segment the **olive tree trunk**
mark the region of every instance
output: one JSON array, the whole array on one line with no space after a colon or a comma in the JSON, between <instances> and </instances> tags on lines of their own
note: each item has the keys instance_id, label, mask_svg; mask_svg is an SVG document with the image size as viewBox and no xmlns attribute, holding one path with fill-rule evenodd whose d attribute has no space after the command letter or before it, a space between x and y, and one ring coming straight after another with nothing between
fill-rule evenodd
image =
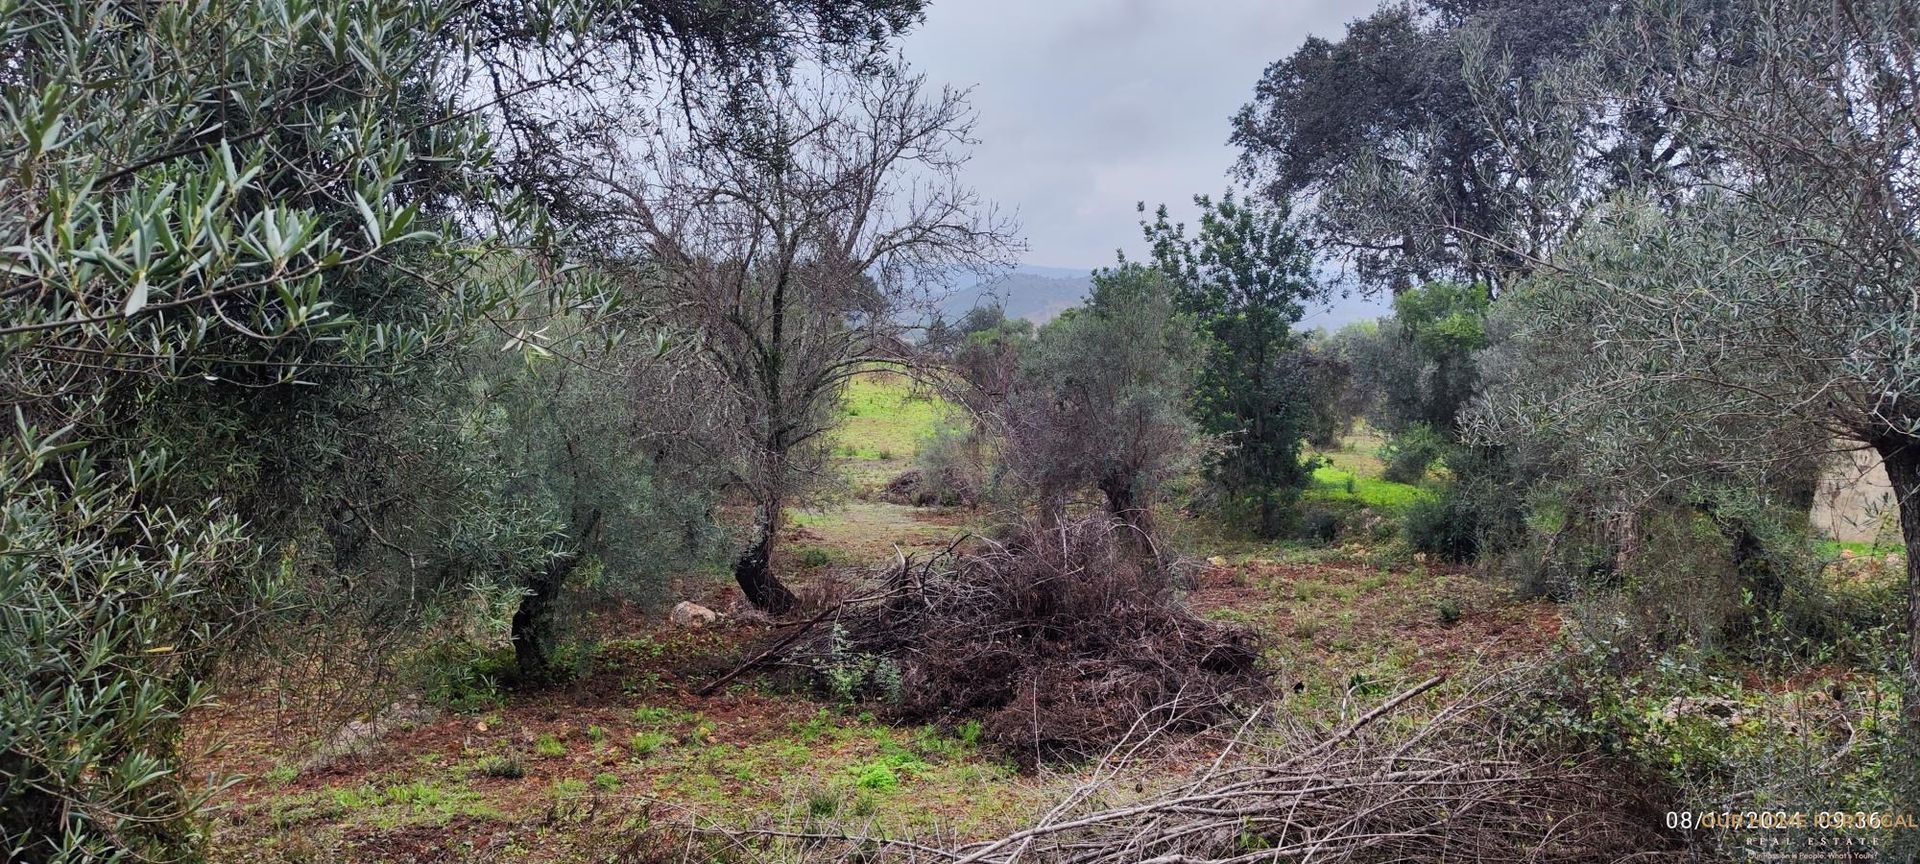
<instances>
[{"instance_id":1,"label":"olive tree trunk","mask_svg":"<svg viewBox=\"0 0 1920 864\"><path fill-rule=\"evenodd\" d=\"M1898 510L1902 540L1905 545L1907 653L1902 674L1902 710L1907 754L1898 763L1905 766L1897 779L1908 801L1920 800L1920 441L1908 436L1890 436L1875 442L1875 448L1882 457Z\"/></svg>"},{"instance_id":2,"label":"olive tree trunk","mask_svg":"<svg viewBox=\"0 0 1920 864\"><path fill-rule=\"evenodd\" d=\"M594 509L585 522L585 528L575 540L575 549L564 555L556 556L530 578L510 623L510 638L515 653L516 669L522 683L535 685L551 681L553 672L552 657L555 640L555 620L556 604L568 578L585 557L587 545L596 533L601 517L600 511Z\"/></svg>"},{"instance_id":3,"label":"olive tree trunk","mask_svg":"<svg viewBox=\"0 0 1920 864\"><path fill-rule=\"evenodd\" d=\"M775 575L772 566L772 558L781 521L782 503L776 496L758 504L753 536L734 564L734 576L746 599L755 607L774 615L789 614L797 604L797 598Z\"/></svg>"}]
</instances>

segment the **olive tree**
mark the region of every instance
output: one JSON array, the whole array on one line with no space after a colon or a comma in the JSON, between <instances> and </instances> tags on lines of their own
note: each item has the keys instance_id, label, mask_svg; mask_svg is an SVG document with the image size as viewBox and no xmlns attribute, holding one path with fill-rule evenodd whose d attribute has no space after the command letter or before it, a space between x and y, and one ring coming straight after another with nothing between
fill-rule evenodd
<instances>
[{"instance_id":1,"label":"olive tree","mask_svg":"<svg viewBox=\"0 0 1920 864\"><path fill-rule=\"evenodd\" d=\"M33 860L177 859L194 851L197 796L181 775L180 718L208 699L207 675L245 623L258 620L287 570L315 562L262 556L350 507L368 429L384 429L422 367L482 325L512 332L519 296L575 291L552 280L561 265L543 250L566 231L510 185L522 180L495 160L508 102L544 87L602 88L590 61L616 55L680 66L681 45L721 66L784 52L788 32L814 34L813 44L874 45L917 16L918 2L776 3L690 15L676 3L561 4L202 0L177 4L12 1L0 4L0 263L0 405L11 420L0 454L5 530L0 546L0 597L9 618L0 639L0 837L5 858ZM523 250L515 267L482 267L500 249ZM380 496L427 494L401 487Z\"/></svg>"},{"instance_id":2,"label":"olive tree","mask_svg":"<svg viewBox=\"0 0 1920 864\"><path fill-rule=\"evenodd\" d=\"M983 402L990 421L1005 439L1002 455L1014 477L1028 489L1038 503L1043 524L1057 523L1073 499L1085 491L1097 491L1108 514L1126 524L1148 561L1154 560L1152 504L1160 489L1198 456L1197 430L1185 411L1201 349L1191 319L1178 312L1172 285L1160 271L1135 263L1097 272L1088 302L1044 325L1030 342L1002 342L1018 356L1004 398Z\"/></svg>"},{"instance_id":3,"label":"olive tree","mask_svg":"<svg viewBox=\"0 0 1920 864\"><path fill-rule=\"evenodd\" d=\"M1678 72L1664 99L1720 157L1716 181L1678 196L1658 189L1615 199L1528 290L1531 313L1515 323L1518 340L1544 350L1520 353L1483 422L1496 434L1523 436L1535 429L1565 429L1591 444L1589 457L1649 481L1642 492L1707 472L1762 474L1835 445L1870 448L1885 462L1909 550L1920 547L1920 362L1915 355L1919 263L1920 69L1912 59L1920 28L1909 4L1888 0L1833 4L1808 1L1734 5L1738 26L1726 26L1726 11L1655 1L1635 6L1595 48L1612 64L1633 61ZM1908 555L1905 708L1910 737L1920 741L1920 556ZM1598 106L1630 111L1641 94L1595 77L1585 93ZM1751 63L1715 63L1717 57L1746 57Z\"/></svg>"},{"instance_id":4,"label":"olive tree","mask_svg":"<svg viewBox=\"0 0 1920 864\"><path fill-rule=\"evenodd\" d=\"M788 506L808 499L824 481L821 458L845 382L867 369L906 361L905 317L958 268L994 267L1012 246L1008 227L959 180L973 119L962 92L930 89L922 78L894 68L863 77L827 76L746 93L723 114L696 115L683 136L665 134L635 143L601 178L606 192L625 205L614 219L630 236L629 256L648 262L665 288L657 326L678 336L713 387L702 399L731 414L730 440L714 447L754 510L748 537L733 566L736 581L753 606L778 614L791 610L795 597L773 571L774 553Z\"/></svg>"}]
</instances>

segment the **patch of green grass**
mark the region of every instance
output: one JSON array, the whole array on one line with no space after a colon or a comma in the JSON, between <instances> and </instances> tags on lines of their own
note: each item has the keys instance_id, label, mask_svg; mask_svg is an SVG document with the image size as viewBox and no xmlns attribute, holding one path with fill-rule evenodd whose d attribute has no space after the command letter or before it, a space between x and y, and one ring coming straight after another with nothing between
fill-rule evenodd
<instances>
[{"instance_id":1,"label":"patch of green grass","mask_svg":"<svg viewBox=\"0 0 1920 864\"><path fill-rule=\"evenodd\" d=\"M800 743L810 746L818 742L830 732L836 725L828 709L823 708L805 722L795 721L792 725L793 733Z\"/></svg>"},{"instance_id":2,"label":"patch of green grass","mask_svg":"<svg viewBox=\"0 0 1920 864\"><path fill-rule=\"evenodd\" d=\"M850 381L844 394L844 432L836 437L840 443L876 458L880 452L912 453L920 440L931 435L938 421L949 409L942 399L923 391L917 392L911 381L899 375L883 372L861 374Z\"/></svg>"},{"instance_id":3,"label":"patch of green grass","mask_svg":"<svg viewBox=\"0 0 1920 864\"><path fill-rule=\"evenodd\" d=\"M855 784L862 789L881 791L889 791L898 787L901 783L897 774L886 762L875 762L858 768L855 772Z\"/></svg>"},{"instance_id":4,"label":"patch of green grass","mask_svg":"<svg viewBox=\"0 0 1920 864\"><path fill-rule=\"evenodd\" d=\"M377 788L370 784L330 790L324 794L339 812L353 815L356 820L380 828L391 828L412 824L444 824L459 815L485 819L499 819L503 816L481 796L472 790L441 786L427 780L416 780Z\"/></svg>"},{"instance_id":5,"label":"patch of green grass","mask_svg":"<svg viewBox=\"0 0 1920 864\"><path fill-rule=\"evenodd\" d=\"M806 546L797 550L796 561L801 568L812 569L830 566L845 557L835 550L817 546Z\"/></svg>"},{"instance_id":6,"label":"patch of green grass","mask_svg":"<svg viewBox=\"0 0 1920 864\"><path fill-rule=\"evenodd\" d=\"M566 746L553 735L549 733L541 735L537 741L534 748L536 755L546 758L551 758L563 756L568 752Z\"/></svg>"},{"instance_id":7,"label":"patch of green grass","mask_svg":"<svg viewBox=\"0 0 1920 864\"><path fill-rule=\"evenodd\" d=\"M617 792L622 785L617 775L609 772L603 772L595 775L593 785L598 789L604 792Z\"/></svg>"},{"instance_id":8,"label":"patch of green grass","mask_svg":"<svg viewBox=\"0 0 1920 864\"><path fill-rule=\"evenodd\" d=\"M290 783L298 777L298 767L287 763L282 763L276 765L264 775L264 779L276 785L284 786Z\"/></svg>"},{"instance_id":9,"label":"patch of green grass","mask_svg":"<svg viewBox=\"0 0 1920 864\"><path fill-rule=\"evenodd\" d=\"M1859 557L1872 557L1890 554L1904 554L1905 548L1902 543L1882 543L1855 541L1821 540L1816 545L1816 550L1822 557L1833 558L1841 557L1843 553L1850 553Z\"/></svg>"},{"instance_id":10,"label":"patch of green grass","mask_svg":"<svg viewBox=\"0 0 1920 864\"><path fill-rule=\"evenodd\" d=\"M1416 502L1434 497L1433 491L1421 487L1357 474L1353 471L1331 466L1322 466L1314 470L1312 485L1301 495L1304 502L1357 505L1388 514L1399 515Z\"/></svg>"},{"instance_id":11,"label":"patch of green grass","mask_svg":"<svg viewBox=\"0 0 1920 864\"><path fill-rule=\"evenodd\" d=\"M656 728L673 725L679 725L698 718L694 715L670 708L653 706L641 706L634 709L631 716L633 722L639 725Z\"/></svg>"}]
</instances>

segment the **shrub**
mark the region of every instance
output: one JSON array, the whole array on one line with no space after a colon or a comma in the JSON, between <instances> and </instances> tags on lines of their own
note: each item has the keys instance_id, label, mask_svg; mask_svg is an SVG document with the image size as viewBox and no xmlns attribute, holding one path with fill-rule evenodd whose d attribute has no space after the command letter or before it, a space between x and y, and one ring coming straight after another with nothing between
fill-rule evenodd
<instances>
[{"instance_id":1,"label":"shrub","mask_svg":"<svg viewBox=\"0 0 1920 864\"><path fill-rule=\"evenodd\" d=\"M800 567L808 569L815 569L831 565L835 560L835 556L832 551L822 547L810 546L800 549L797 558L797 562Z\"/></svg>"},{"instance_id":2,"label":"shrub","mask_svg":"<svg viewBox=\"0 0 1920 864\"><path fill-rule=\"evenodd\" d=\"M1407 509L1403 525L1403 533L1409 545L1418 551L1434 555L1451 562L1460 563L1474 560L1480 548L1481 514L1476 501L1461 492L1458 487L1452 487L1435 499L1416 499Z\"/></svg>"},{"instance_id":3,"label":"shrub","mask_svg":"<svg viewBox=\"0 0 1920 864\"><path fill-rule=\"evenodd\" d=\"M1430 468L1445 455L1450 445L1446 437L1427 424L1417 423L1396 434L1380 451L1384 464L1382 479L1400 483L1417 484L1424 480Z\"/></svg>"},{"instance_id":4,"label":"shrub","mask_svg":"<svg viewBox=\"0 0 1920 864\"><path fill-rule=\"evenodd\" d=\"M478 713L498 707L501 703L503 686L512 683L516 670L511 649L491 649L457 641L439 644L421 653L411 664L427 702L460 713Z\"/></svg>"},{"instance_id":5,"label":"shrub","mask_svg":"<svg viewBox=\"0 0 1920 864\"><path fill-rule=\"evenodd\" d=\"M1330 543L1336 539L1340 526L1340 515L1329 508L1309 505L1301 517L1301 533L1304 538L1321 544Z\"/></svg>"},{"instance_id":6,"label":"shrub","mask_svg":"<svg viewBox=\"0 0 1920 864\"><path fill-rule=\"evenodd\" d=\"M987 482L982 450L974 431L964 427L943 423L921 444L915 467L896 477L887 487L885 497L889 500L914 506L975 506L980 503Z\"/></svg>"}]
</instances>

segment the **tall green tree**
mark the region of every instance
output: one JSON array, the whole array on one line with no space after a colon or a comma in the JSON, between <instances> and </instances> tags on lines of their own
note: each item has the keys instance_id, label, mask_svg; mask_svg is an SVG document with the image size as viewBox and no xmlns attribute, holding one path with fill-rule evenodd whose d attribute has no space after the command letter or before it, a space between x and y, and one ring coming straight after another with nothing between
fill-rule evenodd
<instances>
[{"instance_id":1,"label":"tall green tree","mask_svg":"<svg viewBox=\"0 0 1920 864\"><path fill-rule=\"evenodd\" d=\"M1230 192L1216 202L1204 195L1194 198L1201 213L1197 231L1189 237L1185 225L1172 223L1164 206L1143 226L1154 266L1172 283L1176 307L1193 321L1205 341L1190 408L1202 431L1220 438L1224 446L1208 465L1212 477L1231 496L1251 503L1260 535L1275 536L1282 530L1291 499L1309 478L1299 451L1314 421L1312 363L1300 352L1301 338L1293 329L1304 313L1304 304L1316 291L1309 249L1289 224L1285 207L1268 207L1237 199Z\"/></svg>"}]
</instances>

